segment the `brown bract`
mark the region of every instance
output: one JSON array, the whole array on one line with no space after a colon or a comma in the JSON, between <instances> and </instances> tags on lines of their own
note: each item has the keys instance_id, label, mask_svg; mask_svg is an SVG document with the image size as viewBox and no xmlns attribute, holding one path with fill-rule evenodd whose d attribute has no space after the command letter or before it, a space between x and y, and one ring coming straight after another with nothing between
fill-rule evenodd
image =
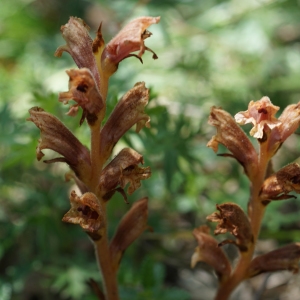
<instances>
[{"instance_id":1,"label":"brown bract","mask_svg":"<svg viewBox=\"0 0 300 300\"><path fill-rule=\"evenodd\" d=\"M265 180L260 193L260 197L263 203L267 204L271 200L280 200L292 198L297 198L293 195L288 194L292 192L300 193L300 166L296 163L292 164L288 165L280 170L276 173L269 177Z\"/></svg>"},{"instance_id":2,"label":"brown bract","mask_svg":"<svg viewBox=\"0 0 300 300\"><path fill-rule=\"evenodd\" d=\"M94 194L89 192L84 194L80 197L74 192L76 191L72 191L70 196L70 200L71 208L63 217L62 221L75 224L79 224L84 230L88 232L93 233L97 232L104 224L104 217L98 198Z\"/></svg>"},{"instance_id":3,"label":"brown bract","mask_svg":"<svg viewBox=\"0 0 300 300\"><path fill-rule=\"evenodd\" d=\"M99 189L102 196L104 200L109 200L116 191L121 191L116 189L119 185L123 190L129 182L128 194L132 194L135 190L139 188L141 184L140 181L149 178L151 175L150 167L143 168L138 166L138 164L143 163L143 157L138 153L132 149L128 148L124 148L118 154L103 170L100 177L99 185Z\"/></svg>"},{"instance_id":4,"label":"brown bract","mask_svg":"<svg viewBox=\"0 0 300 300\"><path fill-rule=\"evenodd\" d=\"M107 160L110 155L113 148L117 142L124 134L127 131L136 123L136 132L139 132L143 126L150 127L150 118L144 111L145 106L148 104L149 94L149 90L145 86L145 82L139 82L121 98L104 126L101 132L101 145L100 154L103 160Z\"/></svg>"},{"instance_id":5,"label":"brown bract","mask_svg":"<svg viewBox=\"0 0 300 300\"><path fill-rule=\"evenodd\" d=\"M207 220L218 223L215 231L214 232L216 235L224 233L229 232L236 237L236 241L228 240L223 241L220 245L231 243L235 244L241 251L247 251L250 243L253 243L253 236L250 223L247 216L244 212L237 204L233 203L225 203L220 205L216 204L216 207L219 211L219 213L215 212L207 217Z\"/></svg>"},{"instance_id":6,"label":"brown bract","mask_svg":"<svg viewBox=\"0 0 300 300\"><path fill-rule=\"evenodd\" d=\"M213 126L215 126L217 130L217 134L208 142L207 146L211 148L217 153L219 143L223 144L232 154L232 156L245 168L245 172L248 176L252 176L256 169L257 163L257 154L253 146L248 138L241 128L238 126L232 116L221 108L212 107L208 123Z\"/></svg>"},{"instance_id":7,"label":"brown bract","mask_svg":"<svg viewBox=\"0 0 300 300\"><path fill-rule=\"evenodd\" d=\"M254 126L250 132L250 134L256 138L261 139L263 136L264 132L267 128L272 129L277 126L278 126L282 123L275 118L275 114L279 109L279 107L272 104L269 98L265 96L256 102L252 101L249 103L247 111L236 113L235 118L236 122L242 125L252 123Z\"/></svg>"},{"instance_id":8,"label":"brown bract","mask_svg":"<svg viewBox=\"0 0 300 300\"><path fill-rule=\"evenodd\" d=\"M40 129L41 137L37 149L36 148L37 159L40 160L44 155L42 151L44 149L50 149L62 155L63 157L44 161L48 163L57 162L66 162L71 168L79 179L85 183L88 182L91 170L91 166L89 150L84 146L80 142L65 126L61 121L54 116L46 112L42 108L34 107L29 110L30 116L27 120L33 122Z\"/></svg>"},{"instance_id":9,"label":"brown bract","mask_svg":"<svg viewBox=\"0 0 300 300\"><path fill-rule=\"evenodd\" d=\"M293 243L280 248L255 258L252 260L248 273L248 277L252 277L265 272L273 272L277 271L284 270L292 271L293 273L297 273L299 268L298 263L300 259L300 243Z\"/></svg>"},{"instance_id":10,"label":"brown bract","mask_svg":"<svg viewBox=\"0 0 300 300\"><path fill-rule=\"evenodd\" d=\"M101 61L102 68L104 72L115 72L119 62L128 57L135 56L140 59L146 50L147 50L153 53L153 59L157 59L157 56L152 50L145 46L144 41L147 38L151 36L150 32L146 30L151 24L156 24L160 21L160 17L140 17L133 20L124 27L106 46L102 54ZM139 51L137 55L131 53L136 51Z\"/></svg>"},{"instance_id":11,"label":"brown bract","mask_svg":"<svg viewBox=\"0 0 300 300\"><path fill-rule=\"evenodd\" d=\"M124 252L128 247L131 244L150 226L147 225L148 213L148 198L143 198L134 203L129 211L125 215L120 222L117 229L115 234L110 244L110 251L113 263L114 268L117 269L119 265L121 259Z\"/></svg>"},{"instance_id":12,"label":"brown bract","mask_svg":"<svg viewBox=\"0 0 300 300\"><path fill-rule=\"evenodd\" d=\"M198 247L196 247L191 259L191 266L193 269L198 262L202 261L213 267L217 274L220 280L224 279L224 277L228 277L231 272L231 267L229 262L225 254L222 249L218 245L218 241L209 234L209 230L208 226L203 225L193 230L193 234L198 243Z\"/></svg>"},{"instance_id":13,"label":"brown bract","mask_svg":"<svg viewBox=\"0 0 300 300\"><path fill-rule=\"evenodd\" d=\"M63 92L59 94L59 101L67 104L69 100L73 100L77 102L77 105L72 106L68 113L70 115L74 115L74 111L74 107L79 105L83 110L83 117L80 122L82 123L85 116L90 125L97 121L99 113L104 106L104 103L99 91L96 83L90 70L86 68L80 69L73 69L66 71L69 76L69 92ZM75 112L77 112L76 108Z\"/></svg>"},{"instance_id":14,"label":"brown bract","mask_svg":"<svg viewBox=\"0 0 300 300\"><path fill-rule=\"evenodd\" d=\"M79 68L89 68L99 88L100 82L100 78L95 58L93 54L92 46L93 42L88 32L89 28L85 22L81 19L76 17L70 17L69 22L65 25L61 27L61 33L67 44L58 48L55 53L55 56L60 57L64 51L69 53Z\"/></svg>"}]
</instances>

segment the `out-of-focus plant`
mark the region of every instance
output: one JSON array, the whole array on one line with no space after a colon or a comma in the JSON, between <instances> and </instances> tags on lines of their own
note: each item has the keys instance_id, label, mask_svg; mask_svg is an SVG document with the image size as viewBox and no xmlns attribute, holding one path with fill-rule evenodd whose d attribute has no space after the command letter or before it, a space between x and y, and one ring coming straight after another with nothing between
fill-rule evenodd
<instances>
[{"instance_id":1,"label":"out-of-focus plant","mask_svg":"<svg viewBox=\"0 0 300 300\"><path fill-rule=\"evenodd\" d=\"M146 50L152 52L153 58L157 58L156 54L144 44L144 40L152 35L147 29L152 24L159 23L160 17L142 17L135 19L125 26L109 43L105 44L101 31L101 23L97 32L96 38L92 40L88 33L89 28L82 19L71 17L68 23L61 27L62 34L67 44L58 48L54 55L60 57L64 51L69 53L79 68L68 70L69 80L69 91L60 93L58 100L66 104L71 100L77 102L70 107L68 115L75 116L81 107L82 113L80 121L80 126L86 121L90 129L91 134L90 149L86 148L58 118L39 107L30 108L30 120L40 129L41 135L36 151L37 159L41 160L44 154L41 150L50 149L63 156L43 161L47 163L54 163L63 162L68 164L72 171L66 174L66 180L74 179L80 192L72 191L70 197L71 209L63 216L63 221L80 225L87 233L94 244L96 255L102 274L104 291L103 292L92 279L91 284L96 292L99 299L119 299L117 279L117 274L123 253L132 242L137 239L144 230L148 228L147 221L147 198L143 198L136 202L120 221L114 236L109 242L108 231L107 204L115 193L119 191L127 203L127 198L124 188L128 186L127 193L131 194L141 186L140 181L149 178L151 174L150 168L138 166L144 162L142 155L130 148L124 148L109 162L114 147L121 137L135 124L137 133L145 126L150 127L150 117L143 111L148 102L149 91L143 82L139 82L120 99L107 121L103 124L106 111L106 103L109 79L117 70L120 62L127 57L137 57L142 63L142 56ZM139 54L133 54L137 50Z\"/></svg>"},{"instance_id":2,"label":"out-of-focus plant","mask_svg":"<svg viewBox=\"0 0 300 300\"><path fill-rule=\"evenodd\" d=\"M220 143L231 152L220 156L235 158L242 166L250 182L250 192L247 215L238 204L230 202L216 205L218 211L208 216L207 220L218 223L214 235L229 233L235 236L234 240L226 239L219 243L210 235L208 227L204 225L194 229L193 233L198 243L191 261L193 267L201 260L213 267L219 279L219 287L215 299L220 300L228 299L233 290L244 280L265 272L271 272L282 270L298 271L298 262L300 258L300 243L293 243L253 258L254 251L258 238L261 225L266 208L273 201L283 200L296 197L292 193L300 193L300 165L293 162L274 173L272 165L272 159L289 136L295 132L299 126L300 120L300 103L287 106L279 118L274 117L279 108L273 105L268 97L264 97L260 100L249 102L248 110L235 114L235 119L227 112L221 108L213 107L210 114L209 123L217 128L217 134L206 144L216 152ZM233 269L221 246L231 243L238 247L239 253L238 261ZM257 139L259 147L258 154L245 132L238 126L250 123L254 125L249 134Z\"/></svg>"}]
</instances>

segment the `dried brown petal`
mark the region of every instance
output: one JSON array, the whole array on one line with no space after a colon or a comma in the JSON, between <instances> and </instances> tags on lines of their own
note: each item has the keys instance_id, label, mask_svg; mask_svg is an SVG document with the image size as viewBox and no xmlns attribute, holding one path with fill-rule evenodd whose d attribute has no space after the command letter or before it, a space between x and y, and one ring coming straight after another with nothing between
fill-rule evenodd
<instances>
[{"instance_id":1,"label":"dried brown petal","mask_svg":"<svg viewBox=\"0 0 300 300\"><path fill-rule=\"evenodd\" d=\"M42 149L50 149L62 155L64 157L46 161L44 161L49 163L56 162L66 162L71 168L79 179L86 184L91 172L91 166L89 150L84 146L80 142L65 126L61 121L54 116L46 112L42 108L34 107L29 110L30 116L27 120L33 122L40 129L41 137L39 140L39 144L36 150L38 161L44 156Z\"/></svg>"},{"instance_id":2,"label":"dried brown petal","mask_svg":"<svg viewBox=\"0 0 300 300\"><path fill-rule=\"evenodd\" d=\"M92 47L93 42L88 32L89 28L87 25L82 19L74 17L70 17L69 21L65 26L61 26L61 30L63 37L67 43L67 45L62 46L57 49L54 56L60 57L64 51L68 52L72 57L75 62L79 68L89 68L98 86L100 83L100 79L98 70L95 58L93 54Z\"/></svg>"},{"instance_id":3,"label":"dried brown petal","mask_svg":"<svg viewBox=\"0 0 300 300\"><path fill-rule=\"evenodd\" d=\"M300 120L300 101L298 104L288 105L279 118L280 124L280 125L274 128L271 133L269 138L268 145L269 151L275 154L276 152L284 141L292 134L296 131L299 126Z\"/></svg>"},{"instance_id":4,"label":"dried brown petal","mask_svg":"<svg viewBox=\"0 0 300 300\"><path fill-rule=\"evenodd\" d=\"M150 32L146 30L151 24L156 24L160 21L160 17L140 17L133 20L124 27L106 46L102 54L101 63L103 71L107 73L112 74L116 71L119 62L126 58L131 56L135 56L141 58L145 51L147 50L153 53L153 59L157 59L157 55L150 49L145 46L144 41L147 38L151 36ZM131 54L131 53L136 51L140 51L137 55Z\"/></svg>"},{"instance_id":5,"label":"dried brown petal","mask_svg":"<svg viewBox=\"0 0 300 300\"><path fill-rule=\"evenodd\" d=\"M91 126L96 121L101 110L105 106L101 96L92 74L89 69L85 68L80 69L73 69L66 71L69 76L69 92L63 92L59 94L59 100L65 104L67 104L69 100L73 100L77 102L79 106L81 106L85 113L88 122ZM74 115L72 107L68 114Z\"/></svg>"},{"instance_id":6,"label":"dried brown petal","mask_svg":"<svg viewBox=\"0 0 300 300\"><path fill-rule=\"evenodd\" d=\"M191 267L194 268L198 261L202 261L214 268L218 276L221 280L230 275L231 271L231 267L229 262L225 254L222 249L218 246L218 242L209 234L209 230L208 226L203 225L193 230L193 234L198 243L198 247L196 247L191 259Z\"/></svg>"},{"instance_id":7,"label":"dried brown petal","mask_svg":"<svg viewBox=\"0 0 300 300\"><path fill-rule=\"evenodd\" d=\"M242 125L250 123L253 123L254 126L250 132L250 134L256 138L261 139L263 136L264 130L266 126L272 129L280 124L280 120L279 122L275 117L276 112L279 110L279 107L272 104L269 98L265 96L256 102L252 101L249 103L247 111L236 114L235 117L236 122Z\"/></svg>"},{"instance_id":8,"label":"dried brown petal","mask_svg":"<svg viewBox=\"0 0 300 300\"><path fill-rule=\"evenodd\" d=\"M249 244L253 242L253 236L250 223L247 216L244 212L237 204L233 203L226 203L219 205L217 203L216 207L220 213L215 212L207 217L207 220L214 222L219 222L214 232L216 235L219 234L229 232L236 237L236 241L226 240L220 244L223 245L228 243L232 243L236 244L240 251L247 251Z\"/></svg>"},{"instance_id":9,"label":"dried brown petal","mask_svg":"<svg viewBox=\"0 0 300 300\"><path fill-rule=\"evenodd\" d=\"M101 152L100 154L103 160L107 160L110 155L113 148L117 142L124 134L127 131L136 123L136 132L139 132L143 126L150 127L150 117L144 113L144 107L147 105L149 97L149 90L145 86L145 82L140 82L135 84L135 86L122 97L114 109L112 113L103 128L101 132Z\"/></svg>"},{"instance_id":10,"label":"dried brown petal","mask_svg":"<svg viewBox=\"0 0 300 300\"><path fill-rule=\"evenodd\" d=\"M94 194L89 192L84 194L79 198L75 191L71 191L70 200L71 208L63 217L62 221L75 224L79 224L86 232L94 233L104 226L104 220L105 218L103 212L100 207L98 198Z\"/></svg>"},{"instance_id":11,"label":"dried brown petal","mask_svg":"<svg viewBox=\"0 0 300 300\"><path fill-rule=\"evenodd\" d=\"M120 261L124 252L143 232L145 230L149 227L147 224L148 212L148 208L147 206L148 202L148 198L143 198L138 201L134 203L129 211L125 215L120 222L115 234L111 242L110 247L110 251L114 267L116 269L118 268Z\"/></svg>"},{"instance_id":12,"label":"dried brown petal","mask_svg":"<svg viewBox=\"0 0 300 300\"><path fill-rule=\"evenodd\" d=\"M238 160L240 164L244 167L245 171L248 176L253 176L253 174L257 165L257 154L253 146L248 138L241 128L237 125L232 116L228 113L220 108L212 107L208 123L213 126L215 126L217 130L217 134L208 142L207 146L211 148L217 153L219 143L223 144L232 154L233 157Z\"/></svg>"},{"instance_id":13,"label":"dried brown petal","mask_svg":"<svg viewBox=\"0 0 300 300\"><path fill-rule=\"evenodd\" d=\"M292 273L297 273L299 268L298 263L300 259L300 243L293 243L280 248L265 254L257 257L252 260L248 273L248 277L252 277L265 272L273 272L283 270L288 270L294 272Z\"/></svg>"},{"instance_id":14,"label":"dried brown petal","mask_svg":"<svg viewBox=\"0 0 300 300\"><path fill-rule=\"evenodd\" d=\"M267 204L269 200L279 200L293 198L297 198L294 196L288 193L293 192L300 193L300 166L296 162L292 164L288 165L277 172L265 180L261 190L260 198Z\"/></svg>"},{"instance_id":15,"label":"dried brown petal","mask_svg":"<svg viewBox=\"0 0 300 300\"><path fill-rule=\"evenodd\" d=\"M115 190L119 186L123 189L129 182L128 193L131 194L141 186L140 180L144 180L150 177L151 175L150 167L142 168L138 166L139 162L143 164L143 157L138 153L132 149L128 148L124 148L103 170L100 177L99 187L102 196L105 200L109 200Z\"/></svg>"}]
</instances>

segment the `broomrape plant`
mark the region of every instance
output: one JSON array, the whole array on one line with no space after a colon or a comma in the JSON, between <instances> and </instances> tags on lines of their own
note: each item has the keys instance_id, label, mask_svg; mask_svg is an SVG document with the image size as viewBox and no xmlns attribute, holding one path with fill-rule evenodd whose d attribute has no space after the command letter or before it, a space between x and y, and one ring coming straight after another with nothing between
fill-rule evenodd
<instances>
[{"instance_id":1,"label":"broomrape plant","mask_svg":"<svg viewBox=\"0 0 300 300\"><path fill-rule=\"evenodd\" d=\"M80 106L82 110L80 126L86 121L90 129L91 136L90 149L87 149L59 119L39 107L34 107L29 110L30 116L28 120L33 122L40 130L41 136L36 151L37 160L41 160L44 155L42 149L51 149L58 153L61 157L43 161L47 163L65 162L69 165L71 172L66 175L68 179L73 178L80 191L79 195L73 190L70 195L71 209L63 216L63 221L80 225L89 236L94 244L97 259L102 273L104 292L92 281L95 290L99 299L114 300L119 299L116 276L122 256L127 247L148 227L147 222L147 197L143 198L132 205L130 209L121 220L113 238L109 241L107 234L108 224L106 209L108 202L116 192L121 193L127 203L126 195L124 188L128 186L127 191L129 195L141 186L141 181L150 177L151 173L150 168L140 166L143 162L143 156L131 148L124 148L109 162L114 147L121 137L135 124L137 133L144 127L150 127L150 117L143 111L149 100L149 91L145 86L145 82L139 82L120 99L104 125L103 120L106 114L106 102L109 79L118 69L118 65L123 59L133 56L138 58L142 63L142 56L146 50L152 52L153 60L157 58L156 54L144 44L144 40L152 35L147 29L151 24L156 24L160 21L160 17L139 17L128 24L106 45L101 34L101 23L94 40L88 35L89 27L79 18L71 17L68 23L61 27L61 32L67 44L56 49L55 56L60 57L63 52L69 52L79 69L72 69L67 71L69 78L69 90L59 94L59 101L66 104L71 100L75 101L67 114L72 117L77 114ZM139 54L133 54L137 50Z\"/></svg>"},{"instance_id":2,"label":"broomrape plant","mask_svg":"<svg viewBox=\"0 0 300 300\"><path fill-rule=\"evenodd\" d=\"M191 260L192 268L201 260L213 267L219 279L219 287L215 299L220 300L228 299L232 291L244 280L265 272L271 272L282 270L298 271L298 262L300 258L300 243L293 243L270 252L253 258L255 247L259 234L261 223L267 206L273 201L295 198L290 192L300 193L300 166L296 163L291 163L274 173L271 160L288 137L298 128L300 120L300 103L291 105L286 108L278 119L274 116L280 108L273 105L268 97L264 97L258 101L249 103L248 110L235 115L235 119L228 113L220 108L212 107L209 119L209 124L215 126L218 132L206 145L217 152L219 143L224 145L231 153L218 155L233 157L241 164L250 182L250 194L247 214L236 203L225 203L215 205L218 211L208 216L207 220L218 223L214 233L216 235L228 232L234 236L234 240L227 239L219 243L210 234L208 225L194 229L193 234L198 243ZM229 243L233 244L239 249L239 259L233 269L221 246ZM252 122L254 126L249 134L257 139L259 148L258 154L244 131L238 126Z\"/></svg>"}]
</instances>

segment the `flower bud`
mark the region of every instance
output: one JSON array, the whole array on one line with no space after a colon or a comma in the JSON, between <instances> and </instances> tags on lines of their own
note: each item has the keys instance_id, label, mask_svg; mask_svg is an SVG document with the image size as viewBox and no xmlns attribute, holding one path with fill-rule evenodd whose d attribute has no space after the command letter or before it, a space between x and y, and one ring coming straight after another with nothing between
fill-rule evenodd
<instances>
[{"instance_id":1,"label":"flower bud","mask_svg":"<svg viewBox=\"0 0 300 300\"><path fill-rule=\"evenodd\" d=\"M263 184L260 194L261 199L264 204L268 204L269 201L274 200L280 200L292 198L297 198L293 195L288 194L292 192L300 193L300 167L298 163L293 163L286 166L280 170L276 173L266 179Z\"/></svg>"},{"instance_id":2,"label":"flower bud","mask_svg":"<svg viewBox=\"0 0 300 300\"><path fill-rule=\"evenodd\" d=\"M198 243L198 247L196 247L191 259L191 266L193 269L198 262L202 261L213 267L217 274L220 280L224 279L224 277L228 277L231 272L231 267L229 262L223 250L218 246L218 242L209 234L209 227L204 225L193 230L193 234Z\"/></svg>"},{"instance_id":3,"label":"flower bud","mask_svg":"<svg viewBox=\"0 0 300 300\"><path fill-rule=\"evenodd\" d=\"M211 148L217 153L219 143L223 144L232 154L233 157L244 167L245 173L249 176L253 176L253 174L257 165L257 154L252 144L246 135L240 127L236 123L232 116L228 113L220 108L212 107L208 123L213 126L215 126L217 130L217 134L208 142L207 146Z\"/></svg>"},{"instance_id":4,"label":"flower bud","mask_svg":"<svg viewBox=\"0 0 300 300\"><path fill-rule=\"evenodd\" d=\"M133 204L131 208L125 215L120 222L117 229L115 234L110 244L110 251L113 263L114 268L117 269L121 260L122 256L124 252L149 226L147 225L148 213L148 208L147 206L148 202L148 198L142 198Z\"/></svg>"},{"instance_id":5,"label":"flower bud","mask_svg":"<svg viewBox=\"0 0 300 300\"><path fill-rule=\"evenodd\" d=\"M229 243L235 244L241 252L247 251L250 243L253 243L253 236L250 223L247 216L244 212L237 204L233 203L226 203L219 205L217 203L216 207L219 211L219 213L214 213L208 216L207 220L214 222L219 222L214 232L216 235L225 233L229 232L236 237L236 241L228 240L223 241L220 245L223 245Z\"/></svg>"},{"instance_id":6,"label":"flower bud","mask_svg":"<svg viewBox=\"0 0 300 300\"><path fill-rule=\"evenodd\" d=\"M288 270L294 273L298 273L298 263L300 259L300 243L293 243L280 248L270 252L263 255L258 256L252 260L248 273L248 277L252 277L265 272L273 272L283 270Z\"/></svg>"},{"instance_id":7,"label":"flower bud","mask_svg":"<svg viewBox=\"0 0 300 300\"><path fill-rule=\"evenodd\" d=\"M89 192L84 194L80 197L74 192L76 191L72 191L70 196L70 200L71 208L63 217L62 221L75 224L79 224L85 231L92 233L99 231L104 225L104 216L103 212L100 207L98 198L94 194Z\"/></svg>"}]
</instances>

